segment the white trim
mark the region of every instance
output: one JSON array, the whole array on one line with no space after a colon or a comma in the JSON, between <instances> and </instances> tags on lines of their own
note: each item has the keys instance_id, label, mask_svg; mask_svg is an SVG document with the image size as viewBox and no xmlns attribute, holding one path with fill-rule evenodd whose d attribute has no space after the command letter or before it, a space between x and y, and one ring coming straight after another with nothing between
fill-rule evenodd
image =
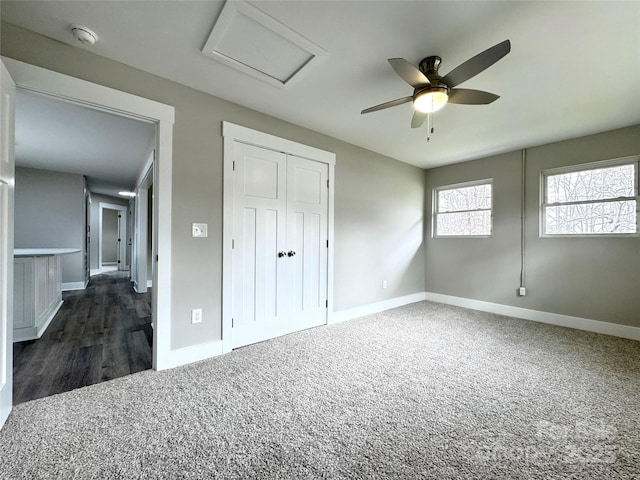
<instances>
[{"instance_id":1,"label":"white trim","mask_svg":"<svg viewBox=\"0 0 640 480\"><path fill-rule=\"evenodd\" d=\"M233 149L234 141L285 153L327 164L329 172L328 213L328 236L329 246L327 260L328 267L327 278L327 324L332 323L334 266L333 254L334 250L334 191L336 154L289 140L231 123L222 121L223 143L223 245L222 274L222 352L226 353L232 351L232 280L233 200Z\"/></svg>"},{"instance_id":2,"label":"white trim","mask_svg":"<svg viewBox=\"0 0 640 480\"><path fill-rule=\"evenodd\" d=\"M225 139L228 137L233 140L263 148L269 149L317 161L331 165L335 165L336 161L336 157L335 153L330 152L272 135L228 122L222 121L222 133Z\"/></svg>"},{"instance_id":3,"label":"white trim","mask_svg":"<svg viewBox=\"0 0 640 480\"><path fill-rule=\"evenodd\" d=\"M153 360L153 367L158 370L168 368L172 364L171 335L171 313L172 309L171 274L172 175L173 149L173 126L175 119L175 108L151 100L8 58L1 57L19 88L46 95L91 108L145 121L149 121L156 124L156 158L154 164L154 184L155 188L154 203L154 243L153 254L159 257L154 269L154 286L152 300L152 314L154 331Z\"/></svg>"},{"instance_id":4,"label":"white trim","mask_svg":"<svg viewBox=\"0 0 640 480\"><path fill-rule=\"evenodd\" d=\"M390 299L345 310L334 312L330 324L333 324L377 313L394 308L425 300L425 292L420 292Z\"/></svg>"},{"instance_id":5,"label":"white trim","mask_svg":"<svg viewBox=\"0 0 640 480\"><path fill-rule=\"evenodd\" d=\"M2 60L8 69L18 88L68 101L74 103L124 116L154 122L166 122L173 124L175 120L175 111L174 107L131 94L39 67L10 58L2 56Z\"/></svg>"},{"instance_id":6,"label":"white trim","mask_svg":"<svg viewBox=\"0 0 640 480\"><path fill-rule=\"evenodd\" d=\"M153 171L155 151L152 151L147 162L146 169L141 175L135 187L136 196L134 200L134 224L135 222L132 250L131 254L132 262L132 278L134 282L134 289L139 293L143 293L147 291L148 280L147 278L148 266L152 259L147 254L149 236L148 227L149 223L148 212L148 192L153 183ZM151 233L153 242L153 223L154 219L152 216L152 231Z\"/></svg>"},{"instance_id":7,"label":"white trim","mask_svg":"<svg viewBox=\"0 0 640 480\"><path fill-rule=\"evenodd\" d=\"M152 243L152 276L154 287L152 291L152 314L154 331L153 340L153 366L158 370L169 368L172 361L171 339L172 283L172 181L173 123L159 121L157 125L155 158L153 166L153 187L155 192L153 196Z\"/></svg>"},{"instance_id":8,"label":"white trim","mask_svg":"<svg viewBox=\"0 0 640 480\"><path fill-rule=\"evenodd\" d=\"M87 285L88 285L88 281L82 281L78 282L66 282L61 284L61 291L69 291L82 290L86 289Z\"/></svg>"},{"instance_id":9,"label":"white trim","mask_svg":"<svg viewBox=\"0 0 640 480\"><path fill-rule=\"evenodd\" d=\"M246 74L263 81L271 85L283 88L291 86L306 72L318 63L320 59L328 54L325 50L290 28L244 0L226 2L214 25L212 30L202 50L204 55L236 69ZM294 45L312 57L301 65L286 79L276 78L219 51L218 47L225 38L225 34L232 28L233 19L241 14L252 20L266 30Z\"/></svg>"},{"instance_id":10,"label":"white trim","mask_svg":"<svg viewBox=\"0 0 640 480\"><path fill-rule=\"evenodd\" d=\"M565 315L487 302L471 299L435 293L425 292L425 300L462 307L527 320L586 331L598 333L640 341L640 327L629 326Z\"/></svg>"},{"instance_id":11,"label":"white trim","mask_svg":"<svg viewBox=\"0 0 640 480\"><path fill-rule=\"evenodd\" d=\"M153 163L156 145L154 140L149 146L149 152L145 164L140 171L137 178L136 186L142 184L146 177L152 174Z\"/></svg>"},{"instance_id":12,"label":"white trim","mask_svg":"<svg viewBox=\"0 0 640 480\"><path fill-rule=\"evenodd\" d=\"M234 137L230 136L223 136L223 143L223 243L222 248L223 252L222 265L222 327L221 331L222 347L224 353L232 351L232 295L233 291L232 286L232 258L233 254L231 242L233 241L233 191L234 187L233 172L233 151ZM223 135L225 135L225 124L223 121Z\"/></svg>"},{"instance_id":13,"label":"white trim","mask_svg":"<svg viewBox=\"0 0 640 480\"><path fill-rule=\"evenodd\" d=\"M491 238L493 234L493 208L494 204L493 197L493 178L489 178L453 184L433 187L432 192L431 232L431 238L436 239L465 238ZM451 235L441 234L437 234L437 219L438 215L450 213L457 213L474 212L477 211L490 211L490 230L488 234ZM489 184L491 196L491 206L488 208L484 208L469 210L456 210L444 212L439 212L439 206L438 193L441 191L467 188Z\"/></svg>"},{"instance_id":14,"label":"white trim","mask_svg":"<svg viewBox=\"0 0 640 480\"><path fill-rule=\"evenodd\" d=\"M538 234L539 238L615 238L640 237L640 210L638 206L640 199L640 154L612 159L599 160L573 165L545 169L540 171L539 180L539 229ZM588 233L584 234L578 233L564 233L560 234L546 233L546 207L569 205L579 205L608 202L617 202L620 201L636 201L636 232L617 233L613 232L601 233ZM589 200L572 202L560 202L548 203L546 179L549 176L559 175L583 171L611 168L624 165L632 165L634 169L633 183L634 191L632 196L622 197L611 197L604 199Z\"/></svg>"},{"instance_id":15,"label":"white trim","mask_svg":"<svg viewBox=\"0 0 640 480\"><path fill-rule=\"evenodd\" d=\"M170 360L166 365L165 368L172 368L211 358L223 354L223 342L218 340L219 341L214 341L178 349L172 350Z\"/></svg>"},{"instance_id":16,"label":"white trim","mask_svg":"<svg viewBox=\"0 0 640 480\"><path fill-rule=\"evenodd\" d=\"M148 281L147 279L147 288L152 288L153 284L153 280L149 279Z\"/></svg>"},{"instance_id":17,"label":"white trim","mask_svg":"<svg viewBox=\"0 0 640 480\"><path fill-rule=\"evenodd\" d=\"M2 428L12 409L13 385L13 356L12 352L14 311L13 298L14 264L13 260L14 240L14 200L15 170L14 153L15 107L16 87L3 59L0 63L0 116L2 120L2 126L0 130L0 280L0 428Z\"/></svg>"}]
</instances>

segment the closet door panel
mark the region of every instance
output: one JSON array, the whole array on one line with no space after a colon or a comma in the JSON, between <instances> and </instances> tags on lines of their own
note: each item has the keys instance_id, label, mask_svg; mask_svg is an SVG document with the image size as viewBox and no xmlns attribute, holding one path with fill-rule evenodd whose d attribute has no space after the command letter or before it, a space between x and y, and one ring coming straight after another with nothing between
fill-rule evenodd
<instances>
[{"instance_id":1,"label":"closet door panel","mask_svg":"<svg viewBox=\"0 0 640 480\"><path fill-rule=\"evenodd\" d=\"M286 242L286 154L238 143L234 146L234 238L233 261L233 346L238 347L277 336L287 332L287 298L285 289L286 273L286 257L279 257L277 252L284 251Z\"/></svg>"},{"instance_id":2,"label":"closet door panel","mask_svg":"<svg viewBox=\"0 0 640 480\"><path fill-rule=\"evenodd\" d=\"M288 227L287 232L288 248L294 252L291 275L289 282L292 299L289 327L290 331L326 324L327 312L326 306L327 290L328 187L328 166L322 163L288 155L287 174L287 219Z\"/></svg>"}]
</instances>

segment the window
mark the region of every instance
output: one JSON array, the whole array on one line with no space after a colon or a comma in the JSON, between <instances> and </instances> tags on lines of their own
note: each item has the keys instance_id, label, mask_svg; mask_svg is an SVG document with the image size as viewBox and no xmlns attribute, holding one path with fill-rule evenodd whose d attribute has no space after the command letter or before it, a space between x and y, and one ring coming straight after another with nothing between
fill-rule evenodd
<instances>
[{"instance_id":1,"label":"window","mask_svg":"<svg viewBox=\"0 0 640 480\"><path fill-rule=\"evenodd\" d=\"M638 233L637 197L638 193L638 157L617 161L601 162L575 167L545 171L542 175L542 233L547 236L602 235L625 235Z\"/></svg>"},{"instance_id":2,"label":"window","mask_svg":"<svg viewBox=\"0 0 640 480\"><path fill-rule=\"evenodd\" d=\"M490 236L492 227L492 179L434 188L434 222L433 229L435 237L479 236Z\"/></svg>"}]
</instances>

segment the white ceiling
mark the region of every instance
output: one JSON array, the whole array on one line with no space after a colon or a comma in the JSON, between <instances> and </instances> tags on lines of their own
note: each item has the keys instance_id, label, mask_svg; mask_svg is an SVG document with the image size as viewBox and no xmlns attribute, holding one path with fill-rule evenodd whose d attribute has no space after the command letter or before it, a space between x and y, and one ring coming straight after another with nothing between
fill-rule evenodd
<instances>
[{"instance_id":1,"label":"white ceiling","mask_svg":"<svg viewBox=\"0 0 640 480\"><path fill-rule=\"evenodd\" d=\"M155 143L155 125L37 95L19 92L16 101L16 166L27 167L86 175L91 192L117 196L119 190L130 190L134 187L138 177Z\"/></svg>"},{"instance_id":2,"label":"white ceiling","mask_svg":"<svg viewBox=\"0 0 640 480\"><path fill-rule=\"evenodd\" d=\"M427 168L640 123L640 1L547 2L507 1L440 2L424 1L252 1L255 6L324 49L329 53L291 87L278 88L202 55L201 51L224 4L220 1L50 1L38 2L2 0L3 20L231 101L406 162ZM361 116L361 109L413 93L411 88L397 76L385 59L402 56L416 65L423 57L436 54L442 57L441 74L445 74L470 57L506 39L511 39L512 52L487 70L461 85L502 95L499 100L488 106L448 105L434 116L435 134L427 145L426 128L410 129L412 106L408 104ZM73 23L85 25L95 31L101 39L94 47L84 47L71 38L68 27Z\"/></svg>"}]
</instances>

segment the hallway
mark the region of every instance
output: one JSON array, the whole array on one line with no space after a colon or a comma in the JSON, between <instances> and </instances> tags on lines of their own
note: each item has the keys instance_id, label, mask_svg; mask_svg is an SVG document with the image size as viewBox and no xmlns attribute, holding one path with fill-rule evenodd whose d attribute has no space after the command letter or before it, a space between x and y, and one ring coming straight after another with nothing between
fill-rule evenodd
<instances>
[{"instance_id":1,"label":"hallway","mask_svg":"<svg viewBox=\"0 0 640 480\"><path fill-rule=\"evenodd\" d=\"M109 380L151 368L152 362L151 291L144 294L135 294L128 277L128 272L111 272L92 276L86 290L63 292L64 303L41 339L14 343L13 361L14 389L12 401L16 404Z\"/></svg>"}]
</instances>

